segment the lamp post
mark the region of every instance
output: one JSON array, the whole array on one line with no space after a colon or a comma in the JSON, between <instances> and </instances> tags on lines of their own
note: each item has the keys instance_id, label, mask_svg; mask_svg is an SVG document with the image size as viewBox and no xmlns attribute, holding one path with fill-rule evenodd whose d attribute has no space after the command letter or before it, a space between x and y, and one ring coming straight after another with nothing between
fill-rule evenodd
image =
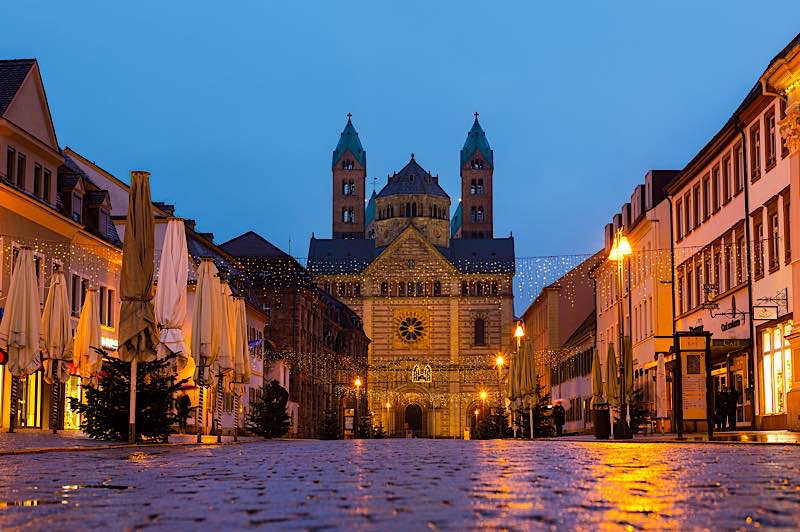
<instances>
[{"instance_id":1,"label":"lamp post","mask_svg":"<svg viewBox=\"0 0 800 532\"><path fill-rule=\"evenodd\" d=\"M501 352L496 357L495 361L498 371L498 388L500 395L500 400L501 408L505 409L504 408L504 402L502 384L502 371L505 360Z\"/></svg>"},{"instance_id":2,"label":"lamp post","mask_svg":"<svg viewBox=\"0 0 800 532\"><path fill-rule=\"evenodd\" d=\"M516 352L514 360L514 364L520 364L520 350L522 338L525 336L524 328L521 320L518 320L516 327L515 326L514 336L516 340ZM512 418L514 414L512 411ZM515 431L515 437L516 435L516 429ZM519 390L516 391L519 392Z\"/></svg>"},{"instance_id":3,"label":"lamp post","mask_svg":"<svg viewBox=\"0 0 800 532\"><path fill-rule=\"evenodd\" d=\"M360 388L362 384L361 377L357 375L354 380L354 385L356 389L355 406L355 412L354 425L353 429L354 437L358 437L359 421L359 412L360 392Z\"/></svg>"},{"instance_id":4,"label":"lamp post","mask_svg":"<svg viewBox=\"0 0 800 532\"><path fill-rule=\"evenodd\" d=\"M620 360L619 366L621 430L614 432L614 439L628 439L632 438L627 419L627 401L625 356L623 299L624 281L624 259L632 254L632 249L628 240L621 228L616 232L611 250L607 259L611 262L616 262L617 268L618 332ZM627 297L631 298L630 289Z\"/></svg>"},{"instance_id":5,"label":"lamp post","mask_svg":"<svg viewBox=\"0 0 800 532\"><path fill-rule=\"evenodd\" d=\"M390 420L390 412L391 404L388 400L385 405L386 411L386 422L387 436L389 436Z\"/></svg>"}]
</instances>

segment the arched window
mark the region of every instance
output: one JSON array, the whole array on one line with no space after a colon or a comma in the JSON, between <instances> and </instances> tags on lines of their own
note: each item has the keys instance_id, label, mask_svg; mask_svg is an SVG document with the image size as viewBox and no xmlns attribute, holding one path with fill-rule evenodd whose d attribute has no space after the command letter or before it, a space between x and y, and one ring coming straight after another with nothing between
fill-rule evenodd
<instances>
[{"instance_id":1,"label":"arched window","mask_svg":"<svg viewBox=\"0 0 800 532\"><path fill-rule=\"evenodd\" d=\"M441 282L437 280L438 281L434 281L433 286L433 295L436 296L441 296Z\"/></svg>"},{"instance_id":2,"label":"arched window","mask_svg":"<svg viewBox=\"0 0 800 532\"><path fill-rule=\"evenodd\" d=\"M414 284L412 281L408 281L407 286L407 295L410 296L414 296Z\"/></svg>"},{"instance_id":3,"label":"arched window","mask_svg":"<svg viewBox=\"0 0 800 532\"><path fill-rule=\"evenodd\" d=\"M476 222L477 220L477 210L475 206L471 207L470 216L472 218L470 218L472 222Z\"/></svg>"},{"instance_id":4,"label":"arched window","mask_svg":"<svg viewBox=\"0 0 800 532\"><path fill-rule=\"evenodd\" d=\"M478 221L480 223L484 221L484 211L482 206L477 208L477 223Z\"/></svg>"},{"instance_id":5,"label":"arched window","mask_svg":"<svg viewBox=\"0 0 800 532\"><path fill-rule=\"evenodd\" d=\"M483 179L478 179L477 188L477 194L482 195L484 192L484 186Z\"/></svg>"},{"instance_id":6,"label":"arched window","mask_svg":"<svg viewBox=\"0 0 800 532\"><path fill-rule=\"evenodd\" d=\"M342 221L345 223L350 223L350 211L347 209L343 209L342 214Z\"/></svg>"},{"instance_id":7,"label":"arched window","mask_svg":"<svg viewBox=\"0 0 800 532\"><path fill-rule=\"evenodd\" d=\"M380 288L380 292L381 296L385 297L389 295L388 286L388 282L383 281L385 282L381 282Z\"/></svg>"},{"instance_id":8,"label":"arched window","mask_svg":"<svg viewBox=\"0 0 800 532\"><path fill-rule=\"evenodd\" d=\"M405 282L401 281L398 284L398 295L401 297L405 297L406 293L406 287Z\"/></svg>"},{"instance_id":9,"label":"arched window","mask_svg":"<svg viewBox=\"0 0 800 532\"><path fill-rule=\"evenodd\" d=\"M411 216L416 216L417 214L417 204L415 203L414 202L411 206Z\"/></svg>"},{"instance_id":10,"label":"arched window","mask_svg":"<svg viewBox=\"0 0 800 532\"><path fill-rule=\"evenodd\" d=\"M485 320L482 318L477 318L474 322L474 345L479 346L485 345Z\"/></svg>"},{"instance_id":11,"label":"arched window","mask_svg":"<svg viewBox=\"0 0 800 532\"><path fill-rule=\"evenodd\" d=\"M479 296L483 296L484 294L484 286L482 282L477 282L476 285L476 295Z\"/></svg>"},{"instance_id":12,"label":"arched window","mask_svg":"<svg viewBox=\"0 0 800 532\"><path fill-rule=\"evenodd\" d=\"M498 284L496 281L492 281L491 284L491 295L495 296L498 295Z\"/></svg>"},{"instance_id":13,"label":"arched window","mask_svg":"<svg viewBox=\"0 0 800 532\"><path fill-rule=\"evenodd\" d=\"M476 185L476 181L477 180L473 179L471 181L470 193L473 195L475 195L477 191Z\"/></svg>"}]
</instances>

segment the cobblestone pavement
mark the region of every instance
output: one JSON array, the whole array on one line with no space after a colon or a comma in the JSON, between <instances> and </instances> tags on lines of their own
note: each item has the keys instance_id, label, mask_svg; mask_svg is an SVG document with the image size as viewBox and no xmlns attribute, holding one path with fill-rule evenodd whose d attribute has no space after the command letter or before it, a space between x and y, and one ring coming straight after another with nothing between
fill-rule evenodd
<instances>
[{"instance_id":1,"label":"cobblestone pavement","mask_svg":"<svg viewBox=\"0 0 800 532\"><path fill-rule=\"evenodd\" d=\"M755 527L800 528L800 447L752 445L566 442L403 440L370 440L366 441L270 441L221 446L112 449L0 457L0 529L69 530L100 529L234 529L252 527L319 529L331 528L420 530L508 527L513 529L626 527L731 529Z\"/></svg>"}]
</instances>

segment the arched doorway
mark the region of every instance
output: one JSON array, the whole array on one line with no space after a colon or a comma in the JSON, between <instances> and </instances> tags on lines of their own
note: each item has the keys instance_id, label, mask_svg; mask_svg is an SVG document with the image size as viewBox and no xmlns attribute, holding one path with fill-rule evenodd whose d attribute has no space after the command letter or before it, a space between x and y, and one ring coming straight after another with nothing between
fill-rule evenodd
<instances>
[{"instance_id":1,"label":"arched doorway","mask_svg":"<svg viewBox=\"0 0 800 532\"><path fill-rule=\"evenodd\" d=\"M412 431L416 435L420 435L422 431L422 409L418 404L412 403L407 406L405 410L405 429Z\"/></svg>"}]
</instances>

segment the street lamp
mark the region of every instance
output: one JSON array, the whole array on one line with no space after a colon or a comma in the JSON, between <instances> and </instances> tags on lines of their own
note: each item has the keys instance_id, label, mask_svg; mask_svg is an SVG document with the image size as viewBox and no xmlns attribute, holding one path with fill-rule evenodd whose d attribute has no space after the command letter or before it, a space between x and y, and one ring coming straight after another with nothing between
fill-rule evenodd
<instances>
[{"instance_id":1,"label":"street lamp","mask_svg":"<svg viewBox=\"0 0 800 532\"><path fill-rule=\"evenodd\" d=\"M619 375L621 383L619 387L620 393L620 409L622 421L620 435L615 434L615 439L631 439L631 435L626 417L627 413L627 408L625 368L624 316L623 312L624 266L625 258L630 256L634 252L627 238L621 228L616 232L608 260L617 264L617 282L619 349L620 356ZM628 292L629 302L633 301L629 288Z\"/></svg>"},{"instance_id":2,"label":"street lamp","mask_svg":"<svg viewBox=\"0 0 800 532\"><path fill-rule=\"evenodd\" d=\"M360 392L360 388L362 384L361 378L357 375L354 380L354 385L356 389L355 412L354 426L353 429L354 436L358 436L359 418L359 412Z\"/></svg>"},{"instance_id":3,"label":"street lamp","mask_svg":"<svg viewBox=\"0 0 800 532\"><path fill-rule=\"evenodd\" d=\"M391 404L388 400L385 405L387 414L386 417L386 422L387 436L389 435L390 421L390 412Z\"/></svg>"},{"instance_id":4,"label":"street lamp","mask_svg":"<svg viewBox=\"0 0 800 532\"><path fill-rule=\"evenodd\" d=\"M479 410L479 409L476 408L474 412L475 418L475 431L477 435L478 420Z\"/></svg>"},{"instance_id":5,"label":"street lamp","mask_svg":"<svg viewBox=\"0 0 800 532\"><path fill-rule=\"evenodd\" d=\"M514 364L520 364L520 350L522 338L525 336L525 333L522 320L518 320L514 333L514 337L516 338L516 351L514 359ZM515 414L512 410L512 424L516 425L514 422ZM516 436L516 429L515 431L515 438ZM519 390L516 391L519 392Z\"/></svg>"}]
</instances>

